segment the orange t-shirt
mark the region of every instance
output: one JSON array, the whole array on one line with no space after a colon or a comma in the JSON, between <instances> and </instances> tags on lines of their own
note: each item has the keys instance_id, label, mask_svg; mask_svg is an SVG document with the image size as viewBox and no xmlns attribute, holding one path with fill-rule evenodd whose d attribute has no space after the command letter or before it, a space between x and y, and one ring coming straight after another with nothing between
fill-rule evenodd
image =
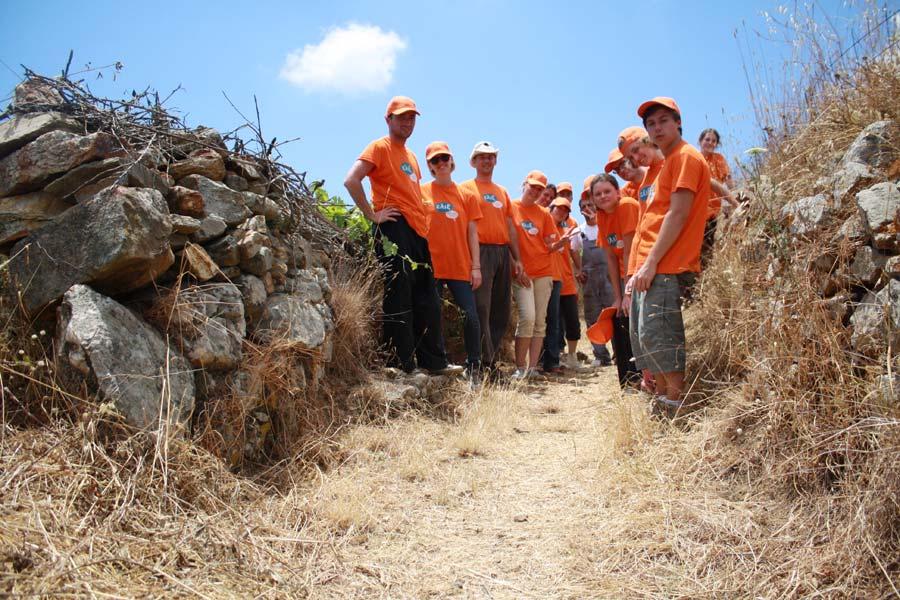
<instances>
[{"instance_id":1,"label":"orange t-shirt","mask_svg":"<svg viewBox=\"0 0 900 600\"><path fill-rule=\"evenodd\" d=\"M468 226L471 221L476 221L482 218L482 214L479 200L471 191L454 184L443 186L433 181L421 186L429 221L427 238L435 279L470 281L472 260L468 243Z\"/></svg>"},{"instance_id":2,"label":"orange t-shirt","mask_svg":"<svg viewBox=\"0 0 900 600\"><path fill-rule=\"evenodd\" d=\"M372 186L373 208L376 212L390 206L398 209L415 232L425 238L427 234L426 216L419 185L421 174L415 155L403 145L393 142L386 136L372 142L366 147L358 158L374 166L368 175Z\"/></svg>"},{"instance_id":3,"label":"orange t-shirt","mask_svg":"<svg viewBox=\"0 0 900 600\"><path fill-rule=\"evenodd\" d=\"M634 234L638 221L639 206L636 199L629 197L620 197L618 204L611 214L601 210L597 210L597 222L598 232L596 246L611 249L618 260L620 278L625 278L624 252L626 236Z\"/></svg>"},{"instance_id":4,"label":"orange t-shirt","mask_svg":"<svg viewBox=\"0 0 900 600\"><path fill-rule=\"evenodd\" d=\"M654 183L666 160L658 160L650 165L640 185L638 186L636 195L630 196L638 201L639 210L638 215L638 223L640 223L646 210L647 202L652 193ZM637 269L636 261L637 257L636 246L639 238L635 236L632 243L627 271L628 276L633 275Z\"/></svg>"},{"instance_id":5,"label":"orange t-shirt","mask_svg":"<svg viewBox=\"0 0 900 600\"><path fill-rule=\"evenodd\" d=\"M628 197L634 199L638 197L639 190L640 184L627 181L621 188L621 197Z\"/></svg>"},{"instance_id":6,"label":"orange t-shirt","mask_svg":"<svg viewBox=\"0 0 900 600\"><path fill-rule=\"evenodd\" d=\"M703 155L709 166L711 174L711 178L716 180L723 184L729 179L730 172L727 161L723 155L719 153L714 152L709 155ZM708 218L712 219L717 217L721 209L722 197L718 196L710 199L709 204L709 214Z\"/></svg>"},{"instance_id":7,"label":"orange t-shirt","mask_svg":"<svg viewBox=\"0 0 900 600\"><path fill-rule=\"evenodd\" d=\"M564 246L554 253L557 257L556 259L561 278L561 296L574 295L578 293L577 285L574 274L570 250L570 243L566 243ZM576 224L570 216L565 223L556 227L560 238L571 226Z\"/></svg>"},{"instance_id":8,"label":"orange t-shirt","mask_svg":"<svg viewBox=\"0 0 900 600\"><path fill-rule=\"evenodd\" d=\"M517 228L520 255L526 274L533 279L553 275L553 269L550 250L544 240L548 236L557 236L557 229L552 218L546 210L538 205L524 206L514 200L511 204L513 220Z\"/></svg>"},{"instance_id":9,"label":"orange t-shirt","mask_svg":"<svg viewBox=\"0 0 900 600\"><path fill-rule=\"evenodd\" d=\"M699 259L710 197L710 172L708 164L698 150L682 140L678 147L667 157L653 187L653 192L648 202L635 234L636 264L638 269L643 264L656 241L664 218L670 207L672 193L681 190L689 190L695 193L688 217L679 236L657 265L658 274L674 274L700 271Z\"/></svg>"},{"instance_id":10,"label":"orange t-shirt","mask_svg":"<svg viewBox=\"0 0 900 600\"><path fill-rule=\"evenodd\" d=\"M507 219L512 216L511 202L507 191L503 186L493 183L483 183L472 179L461 184L461 186L470 190L479 198L483 218L477 222L480 244L504 245L509 243L509 232Z\"/></svg>"}]
</instances>

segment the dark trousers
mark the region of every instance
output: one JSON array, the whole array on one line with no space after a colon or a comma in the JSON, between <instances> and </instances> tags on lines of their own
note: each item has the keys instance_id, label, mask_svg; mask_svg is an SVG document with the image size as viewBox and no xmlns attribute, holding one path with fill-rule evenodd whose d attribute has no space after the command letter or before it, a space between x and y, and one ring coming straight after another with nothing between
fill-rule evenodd
<instances>
[{"instance_id":1,"label":"dark trousers","mask_svg":"<svg viewBox=\"0 0 900 600\"><path fill-rule=\"evenodd\" d=\"M438 280L439 296L444 285L450 290L454 303L464 312L464 342L467 355L467 366L471 369L477 369L481 363L481 329L475 300L475 296L470 283L464 280Z\"/></svg>"},{"instance_id":2,"label":"dark trousers","mask_svg":"<svg viewBox=\"0 0 900 600\"><path fill-rule=\"evenodd\" d=\"M560 349L560 294L562 283L561 281L553 281L553 285L547 310L546 323L546 329L540 361L544 370L548 370L559 367Z\"/></svg>"},{"instance_id":3,"label":"dark trousers","mask_svg":"<svg viewBox=\"0 0 900 600\"><path fill-rule=\"evenodd\" d=\"M384 271L383 326L383 341L389 355L387 364L410 372L418 366L425 369L435 370L444 368L447 364L440 324L441 320L440 301L435 284L427 241L416 233L401 216L395 221L378 224L373 227L376 255ZM385 249L384 238L393 243L397 248Z\"/></svg>"},{"instance_id":4,"label":"dark trousers","mask_svg":"<svg viewBox=\"0 0 900 600\"><path fill-rule=\"evenodd\" d=\"M578 308L578 294L560 295L560 319L561 325L558 338L560 353L565 346L565 341L575 341L579 340L581 336L579 315Z\"/></svg>"},{"instance_id":5,"label":"dark trousers","mask_svg":"<svg viewBox=\"0 0 900 600\"><path fill-rule=\"evenodd\" d=\"M493 365L497 360L502 340L506 332L510 317L512 274L508 245L497 245L481 244L480 249L480 260L482 276L482 284L474 293L481 331L482 348L481 357L484 365Z\"/></svg>"},{"instance_id":6,"label":"dark trousers","mask_svg":"<svg viewBox=\"0 0 900 600\"><path fill-rule=\"evenodd\" d=\"M629 319L627 316L616 316L613 321L614 326L613 331L612 343L614 352L619 384L623 388L629 383L638 383L641 379L641 373L634 362L630 338Z\"/></svg>"}]
</instances>

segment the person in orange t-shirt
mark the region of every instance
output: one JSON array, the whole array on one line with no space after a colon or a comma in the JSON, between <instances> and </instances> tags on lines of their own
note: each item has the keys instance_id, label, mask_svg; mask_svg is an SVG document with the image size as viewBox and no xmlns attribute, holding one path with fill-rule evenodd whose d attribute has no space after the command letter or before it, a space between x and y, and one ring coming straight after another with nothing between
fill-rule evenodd
<instances>
[{"instance_id":1,"label":"person in orange t-shirt","mask_svg":"<svg viewBox=\"0 0 900 600\"><path fill-rule=\"evenodd\" d=\"M557 363L571 369L576 369L580 366L576 355L577 344L580 339L580 327L577 278L580 276L581 264L580 258L581 240L577 223L571 217L571 201L564 196L559 196L551 204L551 215L557 227L560 240L570 240L558 250L562 274L562 283L559 302L559 331L555 347L558 358L565 343L568 352ZM558 187L562 190L565 182Z\"/></svg>"},{"instance_id":2,"label":"person in orange t-shirt","mask_svg":"<svg viewBox=\"0 0 900 600\"><path fill-rule=\"evenodd\" d=\"M625 266L627 262L637 224L639 208L636 199L621 196L616 178L607 173L602 173L594 178L591 184L591 196L597 208L597 245L603 248L607 255L608 276L613 288L614 304L617 309L613 322L613 334L612 339L619 383L623 389L630 384L638 384L641 378L640 371L635 367L630 340L628 313L623 308Z\"/></svg>"},{"instance_id":3,"label":"person in orange t-shirt","mask_svg":"<svg viewBox=\"0 0 900 600\"><path fill-rule=\"evenodd\" d=\"M383 322L384 343L389 354L387 364L411 373L417 366L433 373L460 373L463 367L448 365L440 326L441 310L431 266L431 259L426 239L427 219L419 185L420 171L415 155L406 148L406 142L414 130L418 112L414 100L398 95L389 102L385 116L389 135L372 142L364 149L349 171L344 183L352 199L364 216L373 223L376 253L384 271ZM367 177L371 180L373 205L369 204L362 182ZM410 263L415 263L419 268L414 269Z\"/></svg>"},{"instance_id":4,"label":"person in orange t-shirt","mask_svg":"<svg viewBox=\"0 0 900 600\"><path fill-rule=\"evenodd\" d=\"M432 142L426 149L426 160L429 170L436 179L422 186L422 192L430 219L427 239L440 295L443 286L448 287L455 302L464 314L464 340L467 356L466 369L473 386L481 382L481 331L473 290L478 288L482 281L477 227L476 222L482 218L479 198L470 190L456 185L450 176L455 169L455 163L448 145L444 142Z\"/></svg>"},{"instance_id":5,"label":"person in orange t-shirt","mask_svg":"<svg viewBox=\"0 0 900 600\"><path fill-rule=\"evenodd\" d=\"M632 196L639 202L639 210L638 223L640 223L653 189L653 185L664 163L664 155L660 150L651 140L645 129L641 127L628 127L619 134L618 145L620 152L629 159L630 164L645 168L644 176L638 187L636 195ZM632 250L630 254L630 260L626 265L626 281L637 270L634 261L635 254ZM626 292L627 296L630 292L630 288ZM626 301L626 311L629 308Z\"/></svg>"},{"instance_id":6,"label":"person in orange t-shirt","mask_svg":"<svg viewBox=\"0 0 900 600\"><path fill-rule=\"evenodd\" d=\"M515 336L516 370L512 377L515 381L532 376L540 354L546 329L546 315L552 287L553 268L550 250L557 238L557 229L548 211L536 203L547 184L547 177L539 171L531 171L525 179L521 200L513 202L513 219L517 228L519 249L525 271L518 277L512 286L518 314L518 321Z\"/></svg>"},{"instance_id":7,"label":"person in orange t-shirt","mask_svg":"<svg viewBox=\"0 0 900 600\"><path fill-rule=\"evenodd\" d=\"M657 393L655 408L675 417L681 407L686 359L684 328L681 312L682 296L700 269L699 259L711 188L710 170L701 153L681 138L681 111L673 98L657 97L640 105L638 112L652 140L665 156L665 164L657 177L636 233L632 251L637 253L635 261L637 269L630 282L633 289L631 317L631 341L638 367L649 369L655 376Z\"/></svg>"},{"instance_id":8,"label":"person in orange t-shirt","mask_svg":"<svg viewBox=\"0 0 900 600\"><path fill-rule=\"evenodd\" d=\"M635 199L638 197L640 186L647 172L647 168L634 165L630 159L624 156L620 150L617 148L610 151L607 163L604 168L604 173L612 173L616 175L625 182L621 187L620 192L622 197L627 197Z\"/></svg>"},{"instance_id":9,"label":"person in orange t-shirt","mask_svg":"<svg viewBox=\"0 0 900 600\"><path fill-rule=\"evenodd\" d=\"M512 218L511 200L505 188L493 182L493 172L498 160L499 149L488 141L477 142L470 155L470 164L476 171L476 177L465 182L460 186L470 190L481 200L482 219L477 222L482 283L475 291L475 299L481 327L482 347L482 363L489 376L497 375L496 363L502 340L506 333L511 311L511 293L513 277L521 276L523 269L519 254L517 230Z\"/></svg>"},{"instance_id":10,"label":"person in orange t-shirt","mask_svg":"<svg viewBox=\"0 0 900 600\"><path fill-rule=\"evenodd\" d=\"M721 208L722 200L725 199L733 209L737 208L738 203L731 191L733 183L727 161L724 156L716 151L720 143L720 136L717 130L708 127L700 133L699 140L701 153L709 165L712 179L711 183L714 197L710 199L708 221L705 229L703 246L701 253L701 263L706 264L711 257L712 249L714 245L718 218Z\"/></svg>"},{"instance_id":11,"label":"person in orange t-shirt","mask_svg":"<svg viewBox=\"0 0 900 600\"><path fill-rule=\"evenodd\" d=\"M597 321L603 309L613 304L613 295L608 273L608 260L606 252L598 244L597 210L594 201L591 197L591 183L597 175L590 175L584 180L583 189L580 197L579 208L585 220L585 224L579 228L582 248L580 281L582 285L585 324L592 325ZM612 359L605 344L592 343L593 356L592 367L603 367L612 364Z\"/></svg>"}]
</instances>

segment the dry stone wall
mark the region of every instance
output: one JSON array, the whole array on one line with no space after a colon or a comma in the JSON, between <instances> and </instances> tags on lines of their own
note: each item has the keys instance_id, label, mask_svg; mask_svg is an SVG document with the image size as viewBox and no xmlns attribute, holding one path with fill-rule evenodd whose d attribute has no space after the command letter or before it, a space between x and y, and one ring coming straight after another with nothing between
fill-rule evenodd
<instances>
[{"instance_id":1,"label":"dry stone wall","mask_svg":"<svg viewBox=\"0 0 900 600\"><path fill-rule=\"evenodd\" d=\"M105 131L101 119L86 119L58 89L32 79L18 88L7 119L0 123L0 253L7 255L10 287L30 319L55 322L58 371L87 386L137 428L155 427L162 421L185 425L198 403L211 393L239 393L219 383L248 380L243 368L247 343L286 342L304 350L309 362L301 367L305 380L318 378L317 364L329 359L333 326L326 252L318 251L291 219L292 203L269 164L255 156L228 151L220 133L212 129L173 130L164 145L126 139L119 131Z\"/></svg>"}]
</instances>

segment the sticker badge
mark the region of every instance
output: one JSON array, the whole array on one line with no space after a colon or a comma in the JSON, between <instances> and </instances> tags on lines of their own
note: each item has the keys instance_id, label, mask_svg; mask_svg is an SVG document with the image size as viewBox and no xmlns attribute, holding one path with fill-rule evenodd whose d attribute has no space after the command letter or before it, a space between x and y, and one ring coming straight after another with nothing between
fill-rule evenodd
<instances>
[{"instance_id":1,"label":"sticker badge","mask_svg":"<svg viewBox=\"0 0 900 600\"><path fill-rule=\"evenodd\" d=\"M527 221L523 221L521 225L524 230L531 235L538 235L539 231L533 223L532 221L528 220Z\"/></svg>"},{"instance_id":2,"label":"sticker badge","mask_svg":"<svg viewBox=\"0 0 900 600\"><path fill-rule=\"evenodd\" d=\"M488 203L492 205L494 208L501 209L503 205L495 195L490 193L483 194L483 200Z\"/></svg>"},{"instance_id":3,"label":"sticker badge","mask_svg":"<svg viewBox=\"0 0 900 600\"><path fill-rule=\"evenodd\" d=\"M618 239L615 233L614 233L607 235L606 240L607 238L607 244L612 248L618 247L619 240Z\"/></svg>"},{"instance_id":4,"label":"sticker badge","mask_svg":"<svg viewBox=\"0 0 900 600\"><path fill-rule=\"evenodd\" d=\"M403 162L400 167L401 171L405 174L414 182L418 182L418 178L416 177L415 172L411 165L407 162Z\"/></svg>"},{"instance_id":5,"label":"sticker badge","mask_svg":"<svg viewBox=\"0 0 900 600\"><path fill-rule=\"evenodd\" d=\"M652 186L644 186L639 191L639 200L642 202L646 202L650 198L652 190Z\"/></svg>"},{"instance_id":6,"label":"sticker badge","mask_svg":"<svg viewBox=\"0 0 900 600\"><path fill-rule=\"evenodd\" d=\"M440 202L434 205L437 212L443 213L446 217L450 219L455 219L459 217L458 213L454 209L453 205L448 202Z\"/></svg>"}]
</instances>

